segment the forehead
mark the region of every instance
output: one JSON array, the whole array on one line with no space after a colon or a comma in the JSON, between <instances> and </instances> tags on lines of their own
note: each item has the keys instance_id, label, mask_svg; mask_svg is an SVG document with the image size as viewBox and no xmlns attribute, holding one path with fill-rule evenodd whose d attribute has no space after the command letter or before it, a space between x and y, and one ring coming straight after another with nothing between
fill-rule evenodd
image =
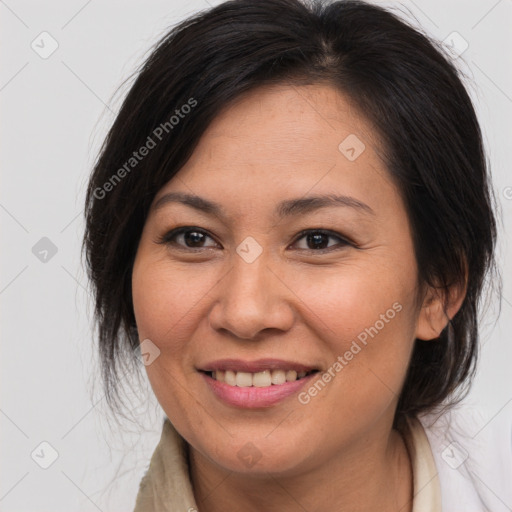
<instances>
[{"instance_id":1,"label":"forehead","mask_svg":"<svg viewBox=\"0 0 512 512\"><path fill-rule=\"evenodd\" d=\"M227 161L231 160L251 162L256 159L260 161L291 165L307 162L331 162L339 152L339 144L350 135L356 136L367 145L377 146L377 139L375 131L347 97L330 85L293 86L288 85L261 87L250 91L239 97L221 111L206 130L195 152L195 156Z\"/></svg>"},{"instance_id":2,"label":"forehead","mask_svg":"<svg viewBox=\"0 0 512 512\"><path fill-rule=\"evenodd\" d=\"M167 192L180 191L213 198L217 202L229 202L233 208L236 202L258 204L276 203L289 196L294 198L304 196L310 191L319 194L333 193L364 197L367 203L388 200L397 193L379 156L382 150L376 134L371 125L358 111L349 99L330 85L290 86L282 85L260 87L242 95L222 110L205 131L190 159L171 181L156 195L155 202ZM236 207L242 212L242 204Z\"/></svg>"}]
</instances>

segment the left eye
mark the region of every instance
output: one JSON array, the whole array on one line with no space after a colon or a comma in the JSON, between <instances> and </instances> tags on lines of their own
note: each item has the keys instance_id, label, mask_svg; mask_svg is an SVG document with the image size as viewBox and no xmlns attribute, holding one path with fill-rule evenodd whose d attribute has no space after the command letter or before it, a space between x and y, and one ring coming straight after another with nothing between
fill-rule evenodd
<instances>
[{"instance_id":1,"label":"left eye","mask_svg":"<svg viewBox=\"0 0 512 512\"><path fill-rule=\"evenodd\" d=\"M351 244L348 241L337 235L331 232L320 230L310 230L301 233L294 243L297 244L300 240L304 240L306 247L298 247L303 250L311 250L316 251L330 248L333 246L346 246ZM336 244L329 245L329 239L334 239L339 242Z\"/></svg>"}]
</instances>

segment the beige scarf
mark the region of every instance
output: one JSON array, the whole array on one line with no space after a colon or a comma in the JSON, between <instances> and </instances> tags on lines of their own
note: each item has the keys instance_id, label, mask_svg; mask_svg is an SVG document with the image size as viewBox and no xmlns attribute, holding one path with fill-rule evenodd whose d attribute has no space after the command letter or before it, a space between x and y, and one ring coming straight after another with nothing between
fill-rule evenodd
<instances>
[{"instance_id":1,"label":"beige scarf","mask_svg":"<svg viewBox=\"0 0 512 512\"><path fill-rule=\"evenodd\" d=\"M194 496L189 475L188 460L188 445L175 429L167 417L164 422L161 438L152 456L149 468L141 481L136 501L134 512L199 512ZM439 479L430 446L422 425L417 419L409 419L404 434L406 445L412 462L414 491L413 512L441 512L441 497Z\"/></svg>"}]
</instances>

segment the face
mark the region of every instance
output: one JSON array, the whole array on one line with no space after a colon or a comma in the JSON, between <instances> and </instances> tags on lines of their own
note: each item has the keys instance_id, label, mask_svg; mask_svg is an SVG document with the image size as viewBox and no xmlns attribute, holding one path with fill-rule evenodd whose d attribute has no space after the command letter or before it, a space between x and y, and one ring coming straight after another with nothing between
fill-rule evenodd
<instances>
[{"instance_id":1,"label":"face","mask_svg":"<svg viewBox=\"0 0 512 512\"><path fill-rule=\"evenodd\" d=\"M328 85L284 86L259 88L238 99L211 123L188 163L156 194L142 234L132 274L133 303L140 339L161 351L145 368L156 397L176 429L202 457L231 471L291 473L311 469L336 453L355 454L390 428L418 328L417 273L410 228L403 201L378 155L383 149L374 130L342 94ZM314 372L295 380L295 372Z\"/></svg>"}]
</instances>

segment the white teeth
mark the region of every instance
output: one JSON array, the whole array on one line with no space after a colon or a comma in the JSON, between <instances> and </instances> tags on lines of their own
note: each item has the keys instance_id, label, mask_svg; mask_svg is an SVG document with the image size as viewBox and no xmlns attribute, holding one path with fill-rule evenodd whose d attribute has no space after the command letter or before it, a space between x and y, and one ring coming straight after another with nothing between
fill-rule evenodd
<instances>
[{"instance_id":1,"label":"white teeth","mask_svg":"<svg viewBox=\"0 0 512 512\"><path fill-rule=\"evenodd\" d=\"M282 370L275 370L271 372L271 383L275 385L285 384L286 380L286 372Z\"/></svg>"},{"instance_id":2,"label":"white teeth","mask_svg":"<svg viewBox=\"0 0 512 512\"><path fill-rule=\"evenodd\" d=\"M236 386L236 376L235 372L231 371L227 370L229 371L225 371L225 382L230 385L232 386Z\"/></svg>"},{"instance_id":3,"label":"white teeth","mask_svg":"<svg viewBox=\"0 0 512 512\"><path fill-rule=\"evenodd\" d=\"M297 378L297 372L293 370L290 370L286 372L286 381L290 382L291 381L295 381Z\"/></svg>"},{"instance_id":4,"label":"white teeth","mask_svg":"<svg viewBox=\"0 0 512 512\"><path fill-rule=\"evenodd\" d=\"M253 374L252 379L252 385L256 387L266 387L271 385L272 383L271 378L271 374L270 370L265 370L267 371L264 371Z\"/></svg>"},{"instance_id":5,"label":"white teeth","mask_svg":"<svg viewBox=\"0 0 512 512\"><path fill-rule=\"evenodd\" d=\"M212 377L219 382L224 382L230 386L247 387L267 387L273 385L280 385L286 382L292 382L304 377L308 374L304 371L298 372L294 370L266 370L254 373L244 372L236 372L229 370L223 371L220 370L212 372Z\"/></svg>"},{"instance_id":6,"label":"white teeth","mask_svg":"<svg viewBox=\"0 0 512 512\"><path fill-rule=\"evenodd\" d=\"M236 385L239 387L248 387L252 386L252 375L251 373L241 372L236 372Z\"/></svg>"}]
</instances>

